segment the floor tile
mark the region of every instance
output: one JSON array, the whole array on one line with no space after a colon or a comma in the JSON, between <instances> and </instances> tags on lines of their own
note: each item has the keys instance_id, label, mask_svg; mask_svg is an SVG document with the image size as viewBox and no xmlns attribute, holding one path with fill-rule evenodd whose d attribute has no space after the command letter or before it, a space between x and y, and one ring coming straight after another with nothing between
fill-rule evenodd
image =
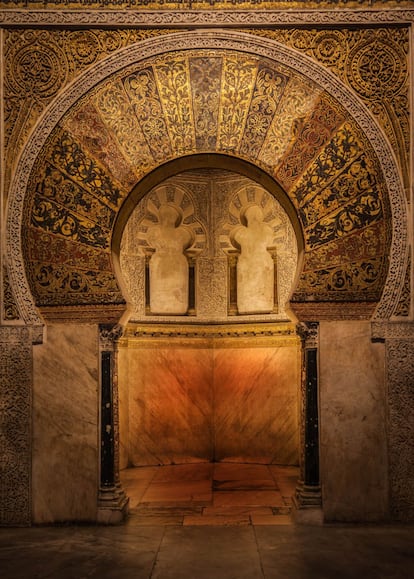
<instances>
[{"instance_id":1,"label":"floor tile","mask_svg":"<svg viewBox=\"0 0 414 579\"><path fill-rule=\"evenodd\" d=\"M321 527L292 525L262 524L253 525L237 524L223 524L182 526L160 518L160 524L138 523L133 514L127 524L116 526L47 526L27 528L0 528L0 579L281 579L407 579L414 576L414 525L326 525Z\"/></svg>"},{"instance_id":2,"label":"floor tile","mask_svg":"<svg viewBox=\"0 0 414 579\"><path fill-rule=\"evenodd\" d=\"M276 491L249 491L235 491L229 492L223 491L214 493L214 507L227 506L282 506L282 496Z\"/></svg>"},{"instance_id":3,"label":"floor tile","mask_svg":"<svg viewBox=\"0 0 414 579\"><path fill-rule=\"evenodd\" d=\"M173 484L165 482L161 483L152 483L148 488L141 500L141 504L156 503L160 503L173 505L188 504L196 503L209 505L212 501L212 490L210 480L203 481L177 482Z\"/></svg>"},{"instance_id":4,"label":"floor tile","mask_svg":"<svg viewBox=\"0 0 414 579\"><path fill-rule=\"evenodd\" d=\"M290 515L263 515L251 514L251 521L253 525L292 525L293 521Z\"/></svg>"},{"instance_id":5,"label":"floor tile","mask_svg":"<svg viewBox=\"0 0 414 579\"><path fill-rule=\"evenodd\" d=\"M186 526L167 528L158 555L151 579L263 579L255 537L252 526Z\"/></svg>"},{"instance_id":6,"label":"floor tile","mask_svg":"<svg viewBox=\"0 0 414 579\"><path fill-rule=\"evenodd\" d=\"M248 525L251 523L249 515L238 515L234 514L225 516L226 515L203 515L205 514L197 516L188 516L184 517L183 525L188 526L199 526L203 525L216 526L221 526Z\"/></svg>"},{"instance_id":7,"label":"floor tile","mask_svg":"<svg viewBox=\"0 0 414 579\"><path fill-rule=\"evenodd\" d=\"M152 481L154 483L159 483L166 482L170 483L207 480L211 480L214 468L213 463L197 463L193 464L171 465L159 467Z\"/></svg>"},{"instance_id":8,"label":"floor tile","mask_svg":"<svg viewBox=\"0 0 414 579\"><path fill-rule=\"evenodd\" d=\"M216 507L203 507L203 515L210 516L220 516L241 515L245 515L250 516L251 514L264 515L274 515L273 511L271 507L260 507L238 506L230 506Z\"/></svg>"}]
</instances>

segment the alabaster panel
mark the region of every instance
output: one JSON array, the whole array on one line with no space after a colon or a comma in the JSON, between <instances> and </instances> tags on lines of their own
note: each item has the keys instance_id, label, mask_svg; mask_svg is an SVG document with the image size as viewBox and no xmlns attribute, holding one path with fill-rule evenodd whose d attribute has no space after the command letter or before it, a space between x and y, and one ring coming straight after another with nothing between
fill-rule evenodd
<instances>
[{"instance_id":1,"label":"alabaster panel","mask_svg":"<svg viewBox=\"0 0 414 579\"><path fill-rule=\"evenodd\" d=\"M298 398L300 369L299 346L295 341L292 345L279 347L235 348L216 350L214 356L215 441L216 460L257 462L269 464L289 464L293 465L298 463Z\"/></svg>"},{"instance_id":2,"label":"alabaster panel","mask_svg":"<svg viewBox=\"0 0 414 579\"><path fill-rule=\"evenodd\" d=\"M384 344L370 342L371 327L369 322L321 322L320 330L320 453L324 516L326 521L373 521L385 518L388 510L388 477L386 431L386 398L384 372Z\"/></svg>"},{"instance_id":3,"label":"alabaster panel","mask_svg":"<svg viewBox=\"0 0 414 579\"><path fill-rule=\"evenodd\" d=\"M167 343L165 347L136 349L130 347L127 351L127 364L120 368L119 380L127 382L129 389L129 465L153 465L207 461L212 459L212 427L211 420L213 408L212 377L212 351L208 349L191 349L169 348Z\"/></svg>"},{"instance_id":4,"label":"alabaster panel","mask_svg":"<svg viewBox=\"0 0 414 579\"><path fill-rule=\"evenodd\" d=\"M98 329L94 324L77 325L48 325L45 343L34 347L33 433L33 519L35 523L47 523L63 521L96 521L98 481L98 384L99 377L98 352Z\"/></svg>"}]
</instances>

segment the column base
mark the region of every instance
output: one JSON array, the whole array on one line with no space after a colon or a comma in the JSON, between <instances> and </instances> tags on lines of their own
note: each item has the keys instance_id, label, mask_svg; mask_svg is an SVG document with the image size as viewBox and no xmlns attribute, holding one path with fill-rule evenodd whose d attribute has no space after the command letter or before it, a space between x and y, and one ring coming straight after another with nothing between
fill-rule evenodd
<instances>
[{"instance_id":1,"label":"column base","mask_svg":"<svg viewBox=\"0 0 414 579\"><path fill-rule=\"evenodd\" d=\"M129 511L129 499L121 487L115 485L113 486L100 488L99 492L98 501L97 521L99 524L112 525L116 525L122 523L127 518Z\"/></svg>"},{"instance_id":2,"label":"column base","mask_svg":"<svg viewBox=\"0 0 414 579\"><path fill-rule=\"evenodd\" d=\"M300 482L297 487L295 496L293 498L293 508L292 515L296 523L310 525L322 525L324 521L322 506L322 500L321 489L319 485L306 485Z\"/></svg>"}]
</instances>

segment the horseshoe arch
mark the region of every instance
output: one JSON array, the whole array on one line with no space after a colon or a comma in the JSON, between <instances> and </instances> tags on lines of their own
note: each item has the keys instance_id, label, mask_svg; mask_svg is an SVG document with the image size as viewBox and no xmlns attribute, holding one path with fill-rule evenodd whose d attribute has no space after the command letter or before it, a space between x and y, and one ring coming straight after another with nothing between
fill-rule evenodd
<instances>
[{"instance_id":1,"label":"horseshoe arch","mask_svg":"<svg viewBox=\"0 0 414 579\"><path fill-rule=\"evenodd\" d=\"M115 319L124 308L124 299L118 286L111 256L112 240L119 238L117 226L143 180L150 180L160 167L194 155L215 155L237 160L254 167L284 193L287 206L294 208L303 236L303 267L291 301L300 318L309 319L340 315L345 305L351 316L377 317L388 319L402 283L407 241L404 194L394 156L385 137L363 105L338 79L311 60L278 43L239 32L202 30L188 33L178 33L141 42L107 58L68 86L51 104L36 127L18 163L9 198L7 230L10 253L10 275L24 322L36 323L66 308Z\"/></svg>"}]
</instances>

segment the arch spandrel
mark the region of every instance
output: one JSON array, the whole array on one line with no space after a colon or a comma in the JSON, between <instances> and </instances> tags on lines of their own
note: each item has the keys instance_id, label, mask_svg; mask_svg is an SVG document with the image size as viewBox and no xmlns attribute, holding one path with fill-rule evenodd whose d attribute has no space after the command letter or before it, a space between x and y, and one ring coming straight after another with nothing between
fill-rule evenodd
<instances>
[{"instance_id":1,"label":"arch spandrel","mask_svg":"<svg viewBox=\"0 0 414 579\"><path fill-rule=\"evenodd\" d=\"M115 219L136 183L167 163L192 155L207 154L226 155L249 163L280 184L296 211L304 239L304 268L292 299L293 303L367 303L370 314L380 300L387 277L389 248L401 263L405 237L391 247L391 211L402 213L398 176L391 153L373 121L349 92L313 63L272 42L249 38L244 34L226 32L226 40L216 33L198 33L142 43L147 50L128 49L98 67L96 81L82 79L89 89L75 102L73 88L63 114L44 140L30 174L22 218L24 223L24 258L30 290L38 307L122 305L123 298L112 269L111 240ZM390 209L388 194L393 176L393 202ZM402 263L393 271L398 277ZM384 172L384 161L387 165L387 183ZM154 54L148 56L152 44ZM51 119L56 114L52 106Z\"/></svg>"}]
</instances>

